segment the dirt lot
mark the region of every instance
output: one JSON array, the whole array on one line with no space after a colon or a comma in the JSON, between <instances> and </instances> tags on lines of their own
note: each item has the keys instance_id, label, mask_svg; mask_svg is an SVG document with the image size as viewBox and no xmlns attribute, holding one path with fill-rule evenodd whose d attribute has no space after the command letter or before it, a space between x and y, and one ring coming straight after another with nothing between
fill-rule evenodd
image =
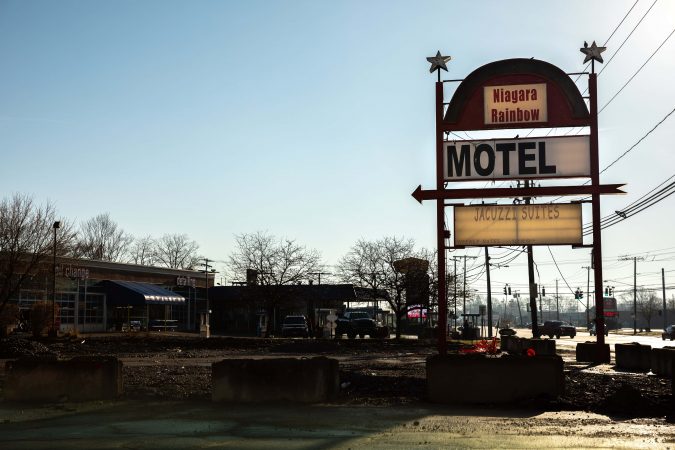
<instances>
[{"instance_id":1,"label":"dirt lot","mask_svg":"<svg viewBox=\"0 0 675 450\"><path fill-rule=\"evenodd\" d=\"M340 360L341 393L337 403L345 405L362 405L383 406L420 403L425 401L425 358L435 352L434 344L427 341L409 340L340 340L274 339L214 337L207 340L188 335L173 335L136 333L131 335L113 335L67 338L51 341L14 336L0 341L0 359L11 359L24 356L48 356L63 358L85 355L117 356L124 362L125 397L129 399L160 400L197 400L210 398L211 362L226 358L253 357L307 356L324 355ZM611 365L593 366L572 361L571 355L563 355L565 359L565 395L556 399L540 400L512 406L516 408L526 407L549 411L570 410L594 412L633 417L663 417L672 414L671 380L649 375L616 371ZM4 363L0 371L0 390L4 379Z\"/></svg>"}]
</instances>

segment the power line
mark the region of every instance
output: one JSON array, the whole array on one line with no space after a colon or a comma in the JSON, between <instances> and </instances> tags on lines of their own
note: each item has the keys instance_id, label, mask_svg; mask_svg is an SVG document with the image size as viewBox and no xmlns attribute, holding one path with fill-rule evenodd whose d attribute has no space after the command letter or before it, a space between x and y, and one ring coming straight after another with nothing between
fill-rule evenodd
<instances>
[{"instance_id":1,"label":"power line","mask_svg":"<svg viewBox=\"0 0 675 450\"><path fill-rule=\"evenodd\" d=\"M603 67L598 74L598 77L604 71L618 53L634 32L642 22L652 9L658 0L655 0L638 22L628 35L620 45L614 53L607 62L603 64Z\"/></svg>"},{"instance_id":2,"label":"power line","mask_svg":"<svg viewBox=\"0 0 675 450\"><path fill-rule=\"evenodd\" d=\"M549 246L547 246L547 248L555 265L557 270L565 284L570 291L570 293L574 294L575 292L570 286L569 284L562 273ZM579 299L575 299L578 301L583 305L583 302Z\"/></svg>"},{"instance_id":3,"label":"power line","mask_svg":"<svg viewBox=\"0 0 675 450\"><path fill-rule=\"evenodd\" d=\"M675 111L675 106L671 111L666 114L659 122L640 138L630 147L623 153L608 165L599 172L601 174L608 170L611 167L630 152L636 147L654 131L668 119ZM553 203L562 198L562 196L552 199L550 203ZM590 183L590 180L588 180L581 185L586 185ZM578 200L585 200L591 197L583 197Z\"/></svg>"},{"instance_id":4,"label":"power line","mask_svg":"<svg viewBox=\"0 0 675 450\"><path fill-rule=\"evenodd\" d=\"M639 144L657 128L667 119L675 112L675 107L651 129L634 144L617 158L600 172L600 174L604 173L607 170L631 151Z\"/></svg>"},{"instance_id":5,"label":"power line","mask_svg":"<svg viewBox=\"0 0 675 450\"><path fill-rule=\"evenodd\" d=\"M662 47L669 39L675 32L675 27L666 38L659 46L640 67L628 80L612 97L598 112L598 115L611 103L646 65L652 58Z\"/></svg>"},{"instance_id":6,"label":"power line","mask_svg":"<svg viewBox=\"0 0 675 450\"><path fill-rule=\"evenodd\" d=\"M603 45L606 46L616 32L640 0L636 0L635 2L624 16L622 19L612 32ZM590 61L584 68L582 72L586 72L591 65ZM575 83L580 79L582 75L580 74L574 81Z\"/></svg>"},{"instance_id":7,"label":"power line","mask_svg":"<svg viewBox=\"0 0 675 450\"><path fill-rule=\"evenodd\" d=\"M672 182L665 187L650 195L650 193L657 189L675 176L675 174L644 196L637 200L627 207L621 210L617 210L614 215L607 216L600 221L600 228L604 229L637 214L667 198L675 192L675 182ZM588 235L592 233L592 224L589 223L584 226L584 235Z\"/></svg>"}]
</instances>

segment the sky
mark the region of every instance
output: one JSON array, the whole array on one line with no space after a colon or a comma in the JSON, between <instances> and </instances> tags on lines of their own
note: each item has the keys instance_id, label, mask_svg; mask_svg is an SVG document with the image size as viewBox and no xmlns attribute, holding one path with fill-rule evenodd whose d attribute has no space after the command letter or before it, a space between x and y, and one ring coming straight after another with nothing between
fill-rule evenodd
<instances>
[{"instance_id":1,"label":"sky","mask_svg":"<svg viewBox=\"0 0 675 450\"><path fill-rule=\"evenodd\" d=\"M321 251L328 273L357 240L397 236L413 238L419 247L435 247L435 208L432 201L419 205L410 195L417 186L435 187L434 77L425 58L438 52L453 56L443 79L461 79L489 61L530 56L553 64L568 72L583 71L583 41L606 43L604 72L597 78L601 108L641 66L675 28L675 3L666 0L542 1L271 1L72 1L0 0L0 191L6 196L14 192L32 194L37 201L53 201L62 218L77 224L105 211L133 236L185 233L199 244L201 255L223 262L233 249L235 234L265 231ZM601 169L631 147L675 107L675 40L670 39L599 116ZM675 286L674 198L669 198L603 231L604 278L619 291L631 288L634 263L619 258L638 256L638 285L660 287L662 267L669 287ZM674 175L675 113L629 153L601 175L601 183L626 183L627 195L602 198L602 217L624 208ZM586 284L590 250L543 246L533 249L539 282L552 294L557 278L561 295ZM506 249L492 249L493 262L510 266L492 269L493 289L500 294L505 283L524 292L527 285L526 258ZM467 261L469 282L480 292L486 291L482 248L451 251L451 255L478 256ZM447 84L446 102L457 85ZM591 221L589 208L584 209L584 223ZM583 92L587 82L584 76L577 82ZM498 137L513 137L509 130Z\"/></svg>"}]
</instances>

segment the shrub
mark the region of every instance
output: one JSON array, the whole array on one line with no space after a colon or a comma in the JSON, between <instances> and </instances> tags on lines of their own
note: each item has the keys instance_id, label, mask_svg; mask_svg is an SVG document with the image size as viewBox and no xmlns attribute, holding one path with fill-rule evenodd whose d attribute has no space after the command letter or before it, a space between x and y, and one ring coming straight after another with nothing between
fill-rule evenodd
<instances>
[{"instance_id":1,"label":"shrub","mask_svg":"<svg viewBox=\"0 0 675 450\"><path fill-rule=\"evenodd\" d=\"M37 301L32 305L30 317L31 329L34 337L39 337L51 327L52 323L52 303L47 301ZM55 303L55 309L54 313L56 317L59 317L60 312L59 305Z\"/></svg>"},{"instance_id":2,"label":"shrub","mask_svg":"<svg viewBox=\"0 0 675 450\"><path fill-rule=\"evenodd\" d=\"M17 325L20 317L20 311L18 305L7 303L0 313L0 336L6 335L8 328Z\"/></svg>"}]
</instances>

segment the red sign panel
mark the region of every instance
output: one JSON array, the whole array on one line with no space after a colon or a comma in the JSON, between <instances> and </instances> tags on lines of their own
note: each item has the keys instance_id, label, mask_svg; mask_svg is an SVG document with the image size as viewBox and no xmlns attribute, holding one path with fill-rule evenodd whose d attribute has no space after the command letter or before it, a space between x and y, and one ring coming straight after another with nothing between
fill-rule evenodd
<instances>
[{"instance_id":1,"label":"red sign panel","mask_svg":"<svg viewBox=\"0 0 675 450\"><path fill-rule=\"evenodd\" d=\"M578 127L590 125L590 116L584 100L570 77L557 67L544 61L525 59L511 59L495 62L482 66L470 74L460 85L453 96L443 119L443 129L449 131L511 128L554 127Z\"/></svg>"}]
</instances>

